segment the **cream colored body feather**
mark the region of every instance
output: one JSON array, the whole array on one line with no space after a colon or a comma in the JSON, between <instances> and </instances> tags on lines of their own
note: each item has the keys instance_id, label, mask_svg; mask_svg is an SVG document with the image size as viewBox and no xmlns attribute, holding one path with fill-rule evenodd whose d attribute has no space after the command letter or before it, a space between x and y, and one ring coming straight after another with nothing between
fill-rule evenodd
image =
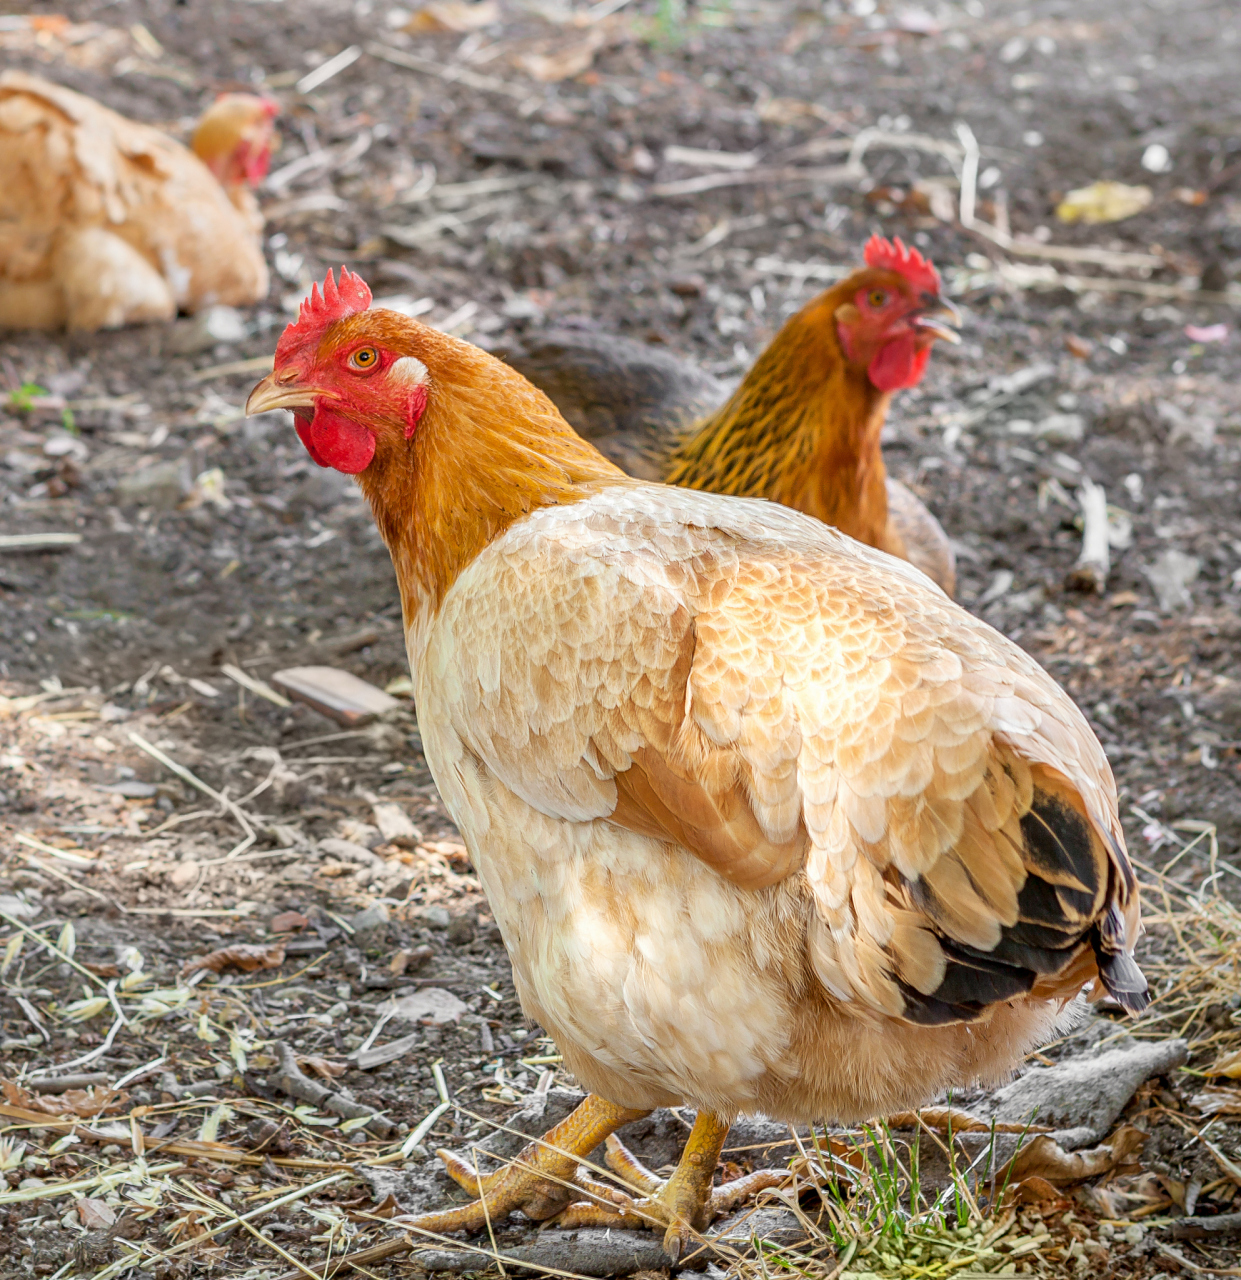
<instances>
[{"instance_id":1,"label":"cream colored body feather","mask_svg":"<svg viewBox=\"0 0 1241 1280\"><path fill-rule=\"evenodd\" d=\"M426 598L410 621L408 644L427 762L470 851L510 953L522 1006L554 1036L568 1066L587 1087L630 1108L685 1102L727 1116L754 1110L789 1119L853 1119L918 1103L947 1085L1003 1075L1023 1051L1047 1036L1067 1002L1097 973L1086 934L1110 906L1130 946L1138 907L1123 851L1113 779L1102 749L1074 704L1025 652L951 602L921 573L798 514L766 503L623 481L571 505L546 507L520 519L477 554L436 607ZM1053 905L1039 908L1073 938L1057 971L1042 970L1032 991L979 1000L961 1017L942 1014L957 960L1006 950L1029 916L1035 862ZM1032 795L1089 831L1076 864L1029 852Z\"/></svg>"},{"instance_id":2,"label":"cream colored body feather","mask_svg":"<svg viewBox=\"0 0 1241 1280\"><path fill-rule=\"evenodd\" d=\"M128 120L80 94L18 71L0 73L0 328L67 328L89 330L171 318L178 310L191 312L212 304L244 305L265 297L269 278L258 240L252 196L240 188L236 206L205 165L183 146L156 129Z\"/></svg>"}]
</instances>

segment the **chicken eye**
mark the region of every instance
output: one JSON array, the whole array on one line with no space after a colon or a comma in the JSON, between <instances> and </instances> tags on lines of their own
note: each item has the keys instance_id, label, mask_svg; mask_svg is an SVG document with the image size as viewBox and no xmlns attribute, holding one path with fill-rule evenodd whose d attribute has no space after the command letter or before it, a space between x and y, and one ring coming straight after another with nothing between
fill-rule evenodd
<instances>
[{"instance_id":1,"label":"chicken eye","mask_svg":"<svg viewBox=\"0 0 1241 1280\"><path fill-rule=\"evenodd\" d=\"M875 309L881 309L888 303L889 297L888 293L881 289L876 289L871 291L868 297L868 302L871 307Z\"/></svg>"},{"instance_id":2,"label":"chicken eye","mask_svg":"<svg viewBox=\"0 0 1241 1280\"><path fill-rule=\"evenodd\" d=\"M352 368L362 371L368 371L377 366L379 358L377 350L372 347L363 347L353 353L349 358L348 363Z\"/></svg>"}]
</instances>

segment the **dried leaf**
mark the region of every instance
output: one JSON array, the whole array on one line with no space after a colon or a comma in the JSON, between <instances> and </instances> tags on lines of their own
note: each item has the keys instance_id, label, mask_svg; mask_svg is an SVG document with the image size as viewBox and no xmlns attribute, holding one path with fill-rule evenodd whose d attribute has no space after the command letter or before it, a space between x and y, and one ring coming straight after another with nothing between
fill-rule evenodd
<instances>
[{"instance_id":1,"label":"dried leaf","mask_svg":"<svg viewBox=\"0 0 1241 1280\"><path fill-rule=\"evenodd\" d=\"M188 960L180 972L183 977L203 969L219 973L229 966L248 972L279 967L283 963L285 956L284 944L278 942L270 944L237 944L217 950L205 956Z\"/></svg>"},{"instance_id":2,"label":"dried leaf","mask_svg":"<svg viewBox=\"0 0 1241 1280\"><path fill-rule=\"evenodd\" d=\"M348 1064L330 1060L317 1056L298 1056L297 1061L299 1066L308 1069L325 1080L332 1080L341 1076L348 1070Z\"/></svg>"},{"instance_id":3,"label":"dried leaf","mask_svg":"<svg viewBox=\"0 0 1241 1280\"><path fill-rule=\"evenodd\" d=\"M66 922L58 938L57 947L67 959L72 959L76 948L76 934L72 922Z\"/></svg>"},{"instance_id":4,"label":"dried leaf","mask_svg":"<svg viewBox=\"0 0 1241 1280\"><path fill-rule=\"evenodd\" d=\"M416 34L431 32L451 32L463 34L481 29L493 24L500 19L500 10L497 0L480 0L476 3L468 3L463 0L434 0L415 13L403 27L404 31Z\"/></svg>"},{"instance_id":5,"label":"dried leaf","mask_svg":"<svg viewBox=\"0 0 1241 1280\"><path fill-rule=\"evenodd\" d=\"M1133 186L1111 181L1098 181L1088 186L1070 191L1056 209L1056 216L1061 222L1095 224L1116 222L1135 215L1147 208L1153 198L1151 189L1143 185Z\"/></svg>"},{"instance_id":6,"label":"dried leaf","mask_svg":"<svg viewBox=\"0 0 1241 1280\"><path fill-rule=\"evenodd\" d=\"M270 933L278 933L296 931L307 927L310 923L309 918L297 911L287 911L274 916L271 920L268 927Z\"/></svg>"},{"instance_id":7,"label":"dried leaf","mask_svg":"<svg viewBox=\"0 0 1241 1280\"><path fill-rule=\"evenodd\" d=\"M1216 1061L1208 1070L1207 1074L1211 1076L1223 1076L1235 1079L1241 1079L1241 1048L1222 1055Z\"/></svg>"},{"instance_id":8,"label":"dried leaf","mask_svg":"<svg viewBox=\"0 0 1241 1280\"><path fill-rule=\"evenodd\" d=\"M89 1021L110 1008L110 1001L106 996L89 998L73 1002L66 1006L63 1011L66 1016L74 1021Z\"/></svg>"},{"instance_id":9,"label":"dried leaf","mask_svg":"<svg viewBox=\"0 0 1241 1280\"><path fill-rule=\"evenodd\" d=\"M49 1096L33 1093L8 1080L0 1080L0 1086L9 1105L52 1116L73 1115L86 1118L122 1111L130 1095L122 1091L71 1089L57 1096Z\"/></svg>"},{"instance_id":10,"label":"dried leaf","mask_svg":"<svg viewBox=\"0 0 1241 1280\"><path fill-rule=\"evenodd\" d=\"M1207 1087L1192 1096L1189 1101L1189 1105L1204 1116L1233 1115L1241 1115L1241 1091L1220 1087Z\"/></svg>"},{"instance_id":11,"label":"dried leaf","mask_svg":"<svg viewBox=\"0 0 1241 1280\"><path fill-rule=\"evenodd\" d=\"M597 29L591 31L586 37L547 53L528 53L517 59L518 63L533 79L545 83L555 83L581 74L591 67L595 55L606 41L606 33Z\"/></svg>"},{"instance_id":12,"label":"dried leaf","mask_svg":"<svg viewBox=\"0 0 1241 1280\"><path fill-rule=\"evenodd\" d=\"M1133 1126L1122 1126L1107 1143L1087 1150L1067 1152L1048 1135L1037 1136L1022 1149L997 1176L999 1181L1038 1178L1054 1184L1078 1182L1107 1173L1140 1151L1148 1136Z\"/></svg>"},{"instance_id":13,"label":"dried leaf","mask_svg":"<svg viewBox=\"0 0 1241 1280\"><path fill-rule=\"evenodd\" d=\"M1021 1181L1014 1188L1015 1200L1021 1204L1045 1204L1050 1201L1068 1207L1069 1201L1063 1199L1059 1190L1044 1178L1033 1175Z\"/></svg>"},{"instance_id":14,"label":"dried leaf","mask_svg":"<svg viewBox=\"0 0 1241 1280\"><path fill-rule=\"evenodd\" d=\"M115 1224L116 1215L113 1209L102 1199L83 1197L78 1199L75 1205L81 1226L89 1231L105 1229Z\"/></svg>"}]
</instances>

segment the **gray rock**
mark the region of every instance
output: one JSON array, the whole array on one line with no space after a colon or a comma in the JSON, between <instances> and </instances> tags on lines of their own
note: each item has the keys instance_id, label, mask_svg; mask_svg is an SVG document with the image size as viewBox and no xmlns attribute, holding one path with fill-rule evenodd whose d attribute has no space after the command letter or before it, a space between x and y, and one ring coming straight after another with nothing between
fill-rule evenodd
<instances>
[{"instance_id":1,"label":"gray rock","mask_svg":"<svg viewBox=\"0 0 1241 1280\"><path fill-rule=\"evenodd\" d=\"M382 902L374 902L364 910L354 915L350 921L354 929L354 939L357 945L366 948L379 945L385 940L390 913Z\"/></svg>"},{"instance_id":2,"label":"gray rock","mask_svg":"<svg viewBox=\"0 0 1241 1280\"><path fill-rule=\"evenodd\" d=\"M509 1265L572 1274L603 1277L630 1275L635 1272L666 1269L670 1263L658 1236L649 1232L590 1229L577 1231L544 1230L534 1243L503 1246L498 1251ZM427 1271L457 1273L487 1270L492 1265L487 1256L491 1247L483 1245L483 1251L418 1250L409 1255L415 1264Z\"/></svg>"},{"instance_id":3,"label":"gray rock","mask_svg":"<svg viewBox=\"0 0 1241 1280\"><path fill-rule=\"evenodd\" d=\"M1060 1129L1089 1131L1071 1136L1075 1146L1087 1145L1105 1136L1140 1085L1150 1078L1183 1065L1187 1058L1187 1042L1180 1039L1156 1042L1136 1041L1129 1047L1067 1060L1051 1068L1035 1067L1013 1083L995 1092L990 1099L990 1116L999 1121L1013 1123L1031 1122Z\"/></svg>"},{"instance_id":4,"label":"gray rock","mask_svg":"<svg viewBox=\"0 0 1241 1280\"><path fill-rule=\"evenodd\" d=\"M1085 421L1082 415L1077 413L1056 413L1048 416L1038 423L1035 429L1036 436L1056 445L1079 444L1085 436Z\"/></svg>"},{"instance_id":5,"label":"gray rock","mask_svg":"<svg viewBox=\"0 0 1241 1280\"><path fill-rule=\"evenodd\" d=\"M119 479L114 491L118 505L146 507L158 510L173 510L190 493L192 482L188 460L154 463Z\"/></svg>"},{"instance_id":6,"label":"gray rock","mask_svg":"<svg viewBox=\"0 0 1241 1280\"><path fill-rule=\"evenodd\" d=\"M210 350L220 344L235 344L244 340L247 330L244 318L238 310L228 306L218 305L204 309L192 317L174 325L169 338L168 346L173 353L188 355Z\"/></svg>"},{"instance_id":7,"label":"gray rock","mask_svg":"<svg viewBox=\"0 0 1241 1280\"><path fill-rule=\"evenodd\" d=\"M451 916L445 908L438 906L428 906L421 911L419 918L429 927L435 929L447 929L451 923Z\"/></svg>"},{"instance_id":8,"label":"gray rock","mask_svg":"<svg viewBox=\"0 0 1241 1280\"><path fill-rule=\"evenodd\" d=\"M1200 565L1198 557L1188 555L1174 548L1168 548L1159 554L1151 565L1142 568L1156 595L1160 610L1167 613L1187 607L1193 602L1188 587L1198 576Z\"/></svg>"},{"instance_id":9,"label":"gray rock","mask_svg":"<svg viewBox=\"0 0 1241 1280\"><path fill-rule=\"evenodd\" d=\"M375 870L385 870L386 866L381 858L364 846L351 841L335 838L326 838L318 842L318 852L323 856L345 861L355 862Z\"/></svg>"}]
</instances>

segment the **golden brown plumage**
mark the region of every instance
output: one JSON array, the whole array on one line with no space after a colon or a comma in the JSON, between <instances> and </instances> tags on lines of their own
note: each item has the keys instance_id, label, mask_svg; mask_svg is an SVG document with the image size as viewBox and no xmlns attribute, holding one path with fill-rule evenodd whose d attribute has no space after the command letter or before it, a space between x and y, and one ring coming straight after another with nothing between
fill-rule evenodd
<instances>
[{"instance_id":1,"label":"golden brown plumage","mask_svg":"<svg viewBox=\"0 0 1241 1280\"><path fill-rule=\"evenodd\" d=\"M78 93L23 72L0 73L0 328L61 328L89 330L168 318L212 304L244 305L265 297L269 281L251 210L238 209L203 162L162 132L129 120Z\"/></svg>"},{"instance_id":2,"label":"golden brown plumage","mask_svg":"<svg viewBox=\"0 0 1241 1280\"><path fill-rule=\"evenodd\" d=\"M549 1139L571 1155L531 1148L528 1170L502 1171L484 1182L491 1220L512 1208L551 1217L572 1197L537 1175L564 1176L608 1132L654 1106L685 1103L700 1110L691 1149L674 1178L618 1218L615 1207L573 1208L567 1220L658 1223L673 1251L722 1204L703 1182L733 1115L746 1110L790 1120L857 1119L918 1104L948 1085L999 1078L1051 1028L1085 983L1140 1009L1146 986L1130 956L1139 910L1107 759L1079 710L1027 654L902 565L799 513L771 504L629 480L571 432L543 395L490 355L393 313L366 311L370 293L353 278L312 303L282 340L273 374L251 393L250 411L291 406L311 452L356 473L391 550L402 596L423 744L432 773L469 849L510 954L522 1007L554 1036L568 1068L597 1095ZM485 1211L473 1207L421 1220L430 1229L481 1228ZM450 1160L450 1172L478 1194L477 1178Z\"/></svg>"},{"instance_id":3,"label":"golden brown plumage","mask_svg":"<svg viewBox=\"0 0 1241 1280\"><path fill-rule=\"evenodd\" d=\"M894 333L887 321L867 326L856 299L878 292L909 303L912 326L944 309L933 274L923 271L914 278L878 259L881 265L869 265L812 300L787 321L731 396L717 381L671 356L606 335L556 333L504 352L506 359L549 394L576 428L633 476L712 492L766 498L812 515L859 540L914 563L951 595L956 587L952 548L937 521L911 491L888 478L879 441L893 391L919 379L932 340L951 332L936 324L920 328L917 368L903 376L875 379L875 353Z\"/></svg>"}]
</instances>

